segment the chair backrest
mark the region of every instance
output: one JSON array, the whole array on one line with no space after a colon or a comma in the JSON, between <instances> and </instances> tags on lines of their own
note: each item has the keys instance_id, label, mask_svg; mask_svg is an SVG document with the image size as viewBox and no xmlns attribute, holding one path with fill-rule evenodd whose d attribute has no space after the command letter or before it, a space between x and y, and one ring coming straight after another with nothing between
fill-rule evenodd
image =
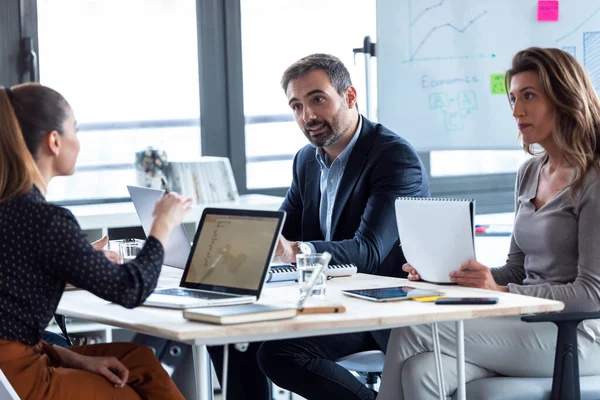
<instances>
[{"instance_id":1,"label":"chair backrest","mask_svg":"<svg viewBox=\"0 0 600 400\"><path fill-rule=\"evenodd\" d=\"M20 399L16 392L2 371L1 369L0 371L0 399L3 399L20 400Z\"/></svg>"}]
</instances>

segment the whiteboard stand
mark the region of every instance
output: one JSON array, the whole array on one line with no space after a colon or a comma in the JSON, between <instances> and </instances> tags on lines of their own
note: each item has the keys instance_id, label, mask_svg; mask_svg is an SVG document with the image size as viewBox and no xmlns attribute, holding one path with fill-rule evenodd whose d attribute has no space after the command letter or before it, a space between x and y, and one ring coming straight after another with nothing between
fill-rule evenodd
<instances>
[{"instance_id":1,"label":"whiteboard stand","mask_svg":"<svg viewBox=\"0 0 600 400\"><path fill-rule=\"evenodd\" d=\"M363 47L359 48L354 48L353 51L355 60L357 54L364 54L365 68L365 76L366 98L366 106L365 115L367 118L372 120L372 90L371 65L371 58L375 56L375 43L371 41L370 36L364 36Z\"/></svg>"}]
</instances>

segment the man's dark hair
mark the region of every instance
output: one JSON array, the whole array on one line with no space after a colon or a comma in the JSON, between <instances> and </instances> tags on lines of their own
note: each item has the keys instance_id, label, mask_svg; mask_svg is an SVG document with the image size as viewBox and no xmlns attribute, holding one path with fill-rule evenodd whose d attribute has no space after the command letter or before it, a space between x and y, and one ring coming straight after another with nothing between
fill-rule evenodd
<instances>
[{"instance_id":1,"label":"man's dark hair","mask_svg":"<svg viewBox=\"0 0 600 400\"><path fill-rule=\"evenodd\" d=\"M348 87L352 85L350 74L340 59L332 55L316 53L305 57L299 60L286 69L281 80L281 85L284 91L286 91L290 81L297 79L315 70L323 70L328 76L332 84L341 96Z\"/></svg>"}]
</instances>

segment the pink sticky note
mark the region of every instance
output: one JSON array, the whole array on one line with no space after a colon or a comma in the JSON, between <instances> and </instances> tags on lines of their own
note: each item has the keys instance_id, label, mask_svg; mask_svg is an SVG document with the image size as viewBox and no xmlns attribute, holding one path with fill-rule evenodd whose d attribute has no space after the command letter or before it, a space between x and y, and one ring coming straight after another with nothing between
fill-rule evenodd
<instances>
[{"instance_id":1,"label":"pink sticky note","mask_svg":"<svg viewBox=\"0 0 600 400\"><path fill-rule=\"evenodd\" d=\"M537 21L559 21L559 0L538 0Z\"/></svg>"}]
</instances>

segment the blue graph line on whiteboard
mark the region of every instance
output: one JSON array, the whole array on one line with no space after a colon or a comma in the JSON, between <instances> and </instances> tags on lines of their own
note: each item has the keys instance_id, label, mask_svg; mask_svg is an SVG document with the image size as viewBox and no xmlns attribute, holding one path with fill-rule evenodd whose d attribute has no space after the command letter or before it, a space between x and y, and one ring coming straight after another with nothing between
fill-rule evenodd
<instances>
[{"instance_id":1,"label":"blue graph line on whiteboard","mask_svg":"<svg viewBox=\"0 0 600 400\"><path fill-rule=\"evenodd\" d=\"M447 132L460 131L464 129L464 119L478 108L476 92L472 90L464 90L457 93L456 98L452 98L445 92L435 92L429 94L429 109L441 112L444 120L444 125Z\"/></svg>"},{"instance_id":2,"label":"blue graph line on whiteboard","mask_svg":"<svg viewBox=\"0 0 600 400\"><path fill-rule=\"evenodd\" d=\"M570 54L574 57L576 57L576 46L563 46L561 49L566 52Z\"/></svg>"},{"instance_id":3,"label":"blue graph line on whiteboard","mask_svg":"<svg viewBox=\"0 0 600 400\"><path fill-rule=\"evenodd\" d=\"M410 59L407 61L409 62L422 59L415 59L416 56L431 36L435 32L442 28L450 28L462 34L479 19L486 15L488 13L486 9L484 11L472 19L463 27L459 28L450 23L434 26L425 36L421 41L417 48L412 53ZM477 56L470 56L470 58L485 58L489 55L479 55ZM464 58L464 56L454 57L457 58ZM441 59L435 57L432 59Z\"/></svg>"},{"instance_id":4,"label":"blue graph line on whiteboard","mask_svg":"<svg viewBox=\"0 0 600 400\"><path fill-rule=\"evenodd\" d=\"M446 0L440 0L439 3L436 4L432 6L426 7L415 19L411 21L411 26L415 24L423 15L429 11L438 7L442 6L445 1Z\"/></svg>"},{"instance_id":5,"label":"blue graph line on whiteboard","mask_svg":"<svg viewBox=\"0 0 600 400\"><path fill-rule=\"evenodd\" d=\"M565 39L570 36L578 30L597 14L600 10L600 7L593 11L591 15L583 21L573 29L564 35L555 40L555 44Z\"/></svg>"},{"instance_id":6,"label":"blue graph line on whiteboard","mask_svg":"<svg viewBox=\"0 0 600 400\"><path fill-rule=\"evenodd\" d=\"M584 32L583 37L584 57L584 66L590 77L596 91L598 92L600 88L600 32L596 31L597 32Z\"/></svg>"}]
</instances>

